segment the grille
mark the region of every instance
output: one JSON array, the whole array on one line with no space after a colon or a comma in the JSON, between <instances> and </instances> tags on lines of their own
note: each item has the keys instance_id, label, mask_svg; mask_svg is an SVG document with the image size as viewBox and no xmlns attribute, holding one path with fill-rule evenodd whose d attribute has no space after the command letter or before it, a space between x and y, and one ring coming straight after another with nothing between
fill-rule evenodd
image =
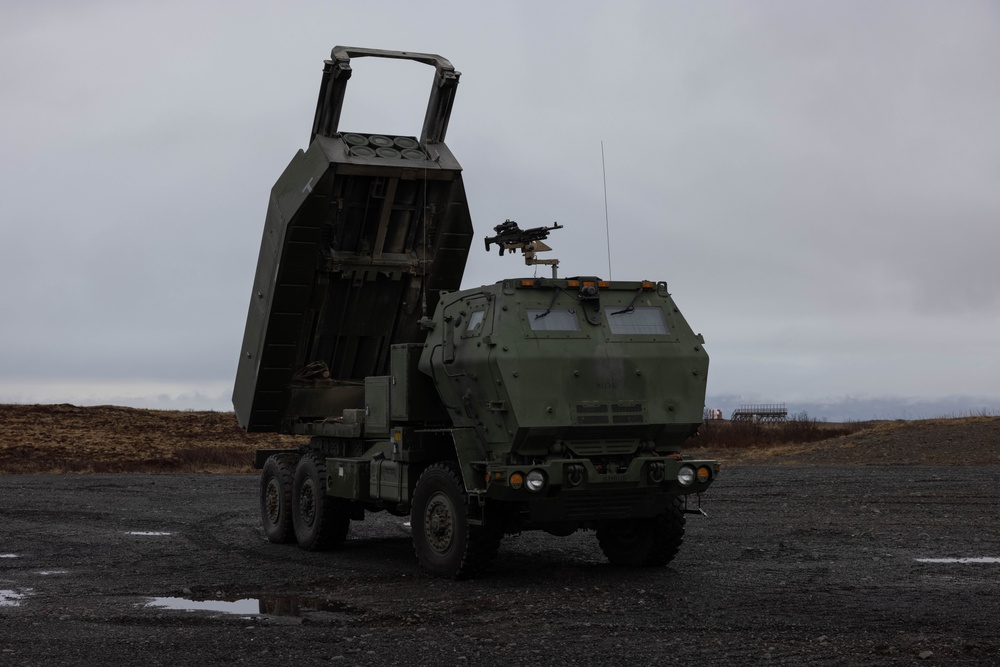
<instances>
[{"instance_id":1,"label":"grille","mask_svg":"<svg viewBox=\"0 0 1000 667\"><path fill-rule=\"evenodd\" d=\"M579 404L574 407L574 422L581 425L630 424L645 424L644 407L642 403L626 403L624 404Z\"/></svg>"},{"instance_id":2,"label":"grille","mask_svg":"<svg viewBox=\"0 0 1000 667\"><path fill-rule=\"evenodd\" d=\"M616 424L641 424L644 420L642 414L635 414L633 415L614 415L612 421Z\"/></svg>"},{"instance_id":3,"label":"grille","mask_svg":"<svg viewBox=\"0 0 1000 667\"><path fill-rule=\"evenodd\" d=\"M564 495L567 518L573 520L623 518L642 513L641 509L646 505L647 493L632 491L619 491L597 494L576 495L568 493Z\"/></svg>"},{"instance_id":4,"label":"grille","mask_svg":"<svg viewBox=\"0 0 1000 667\"><path fill-rule=\"evenodd\" d=\"M577 417L577 423L583 425L595 425L606 424L608 423L608 419L606 415L586 415Z\"/></svg>"},{"instance_id":5,"label":"grille","mask_svg":"<svg viewBox=\"0 0 1000 667\"><path fill-rule=\"evenodd\" d=\"M569 449L578 456L588 458L598 456L629 455L635 452L639 442L634 440L632 441L567 441L566 444Z\"/></svg>"}]
</instances>

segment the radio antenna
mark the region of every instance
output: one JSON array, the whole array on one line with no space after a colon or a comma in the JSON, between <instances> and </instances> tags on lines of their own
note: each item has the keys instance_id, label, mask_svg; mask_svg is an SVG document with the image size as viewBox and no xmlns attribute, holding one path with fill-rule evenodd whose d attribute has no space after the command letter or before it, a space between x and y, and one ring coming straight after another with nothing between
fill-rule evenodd
<instances>
[{"instance_id":1,"label":"radio antenna","mask_svg":"<svg viewBox=\"0 0 1000 667\"><path fill-rule=\"evenodd\" d=\"M610 241L610 231L608 211L608 204L606 178L606 171L603 139L601 142L602 170L604 190L604 200L606 224L606 241L608 257L608 280L612 280L611 252Z\"/></svg>"}]
</instances>

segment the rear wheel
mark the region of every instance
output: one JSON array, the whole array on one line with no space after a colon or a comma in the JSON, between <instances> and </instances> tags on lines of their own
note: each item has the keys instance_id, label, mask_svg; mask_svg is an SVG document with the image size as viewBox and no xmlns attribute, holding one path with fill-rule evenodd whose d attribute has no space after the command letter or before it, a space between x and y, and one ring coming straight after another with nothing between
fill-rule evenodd
<instances>
[{"instance_id":1,"label":"rear wheel","mask_svg":"<svg viewBox=\"0 0 1000 667\"><path fill-rule=\"evenodd\" d=\"M610 562L616 565L633 566L663 566L670 562L678 552L683 541L685 520L681 498L674 498L664 513L651 518L618 520L606 522L597 529L597 536L601 549Z\"/></svg>"},{"instance_id":2,"label":"rear wheel","mask_svg":"<svg viewBox=\"0 0 1000 667\"><path fill-rule=\"evenodd\" d=\"M267 459L261 472L260 497L260 504L262 524L267 539L273 543L290 543L295 540L292 525L292 487L297 455L293 454L275 454Z\"/></svg>"},{"instance_id":3,"label":"rear wheel","mask_svg":"<svg viewBox=\"0 0 1000 667\"><path fill-rule=\"evenodd\" d=\"M348 532L350 521L350 500L326 496L326 480L327 476L325 460L320 454L312 453L302 457L296 467L292 489L292 521L296 540L301 548L312 551L320 551L329 549L343 542Z\"/></svg>"},{"instance_id":4,"label":"rear wheel","mask_svg":"<svg viewBox=\"0 0 1000 667\"><path fill-rule=\"evenodd\" d=\"M502 534L496 522L488 521L481 525L469 525L468 498L460 475L453 464L443 462L430 465L420 476L414 494L411 512L411 527L416 555L420 566L431 574L459 579L476 576L488 568L497 555Z\"/></svg>"}]
</instances>

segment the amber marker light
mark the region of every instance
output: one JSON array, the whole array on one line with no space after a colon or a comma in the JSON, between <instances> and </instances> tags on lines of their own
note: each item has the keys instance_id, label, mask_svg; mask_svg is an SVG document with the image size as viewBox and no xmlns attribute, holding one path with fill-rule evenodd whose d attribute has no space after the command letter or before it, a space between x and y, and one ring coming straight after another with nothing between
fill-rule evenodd
<instances>
[{"instance_id":1,"label":"amber marker light","mask_svg":"<svg viewBox=\"0 0 1000 667\"><path fill-rule=\"evenodd\" d=\"M510 475L509 482L511 487L515 489L519 489L523 486L524 480L523 474L519 472L515 472Z\"/></svg>"},{"instance_id":2,"label":"amber marker light","mask_svg":"<svg viewBox=\"0 0 1000 667\"><path fill-rule=\"evenodd\" d=\"M641 285L642 289L646 290L650 290L654 288L655 286L654 282L648 281L642 281Z\"/></svg>"},{"instance_id":3,"label":"amber marker light","mask_svg":"<svg viewBox=\"0 0 1000 667\"><path fill-rule=\"evenodd\" d=\"M580 286L580 281L578 280L568 280L567 283L567 287L571 287L575 288Z\"/></svg>"},{"instance_id":4,"label":"amber marker light","mask_svg":"<svg viewBox=\"0 0 1000 667\"><path fill-rule=\"evenodd\" d=\"M598 283L598 287L603 288L609 288L611 284L607 281L599 281Z\"/></svg>"},{"instance_id":5,"label":"amber marker light","mask_svg":"<svg viewBox=\"0 0 1000 667\"><path fill-rule=\"evenodd\" d=\"M710 478L711 475L710 470L707 466L700 466L697 470L697 482L702 483L707 482Z\"/></svg>"}]
</instances>

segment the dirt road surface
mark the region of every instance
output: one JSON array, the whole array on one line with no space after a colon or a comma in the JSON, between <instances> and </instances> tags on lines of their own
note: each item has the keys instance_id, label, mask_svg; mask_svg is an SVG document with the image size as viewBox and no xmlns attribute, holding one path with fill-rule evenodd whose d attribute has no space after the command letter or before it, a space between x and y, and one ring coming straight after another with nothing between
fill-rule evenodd
<instances>
[{"instance_id":1,"label":"dirt road surface","mask_svg":"<svg viewBox=\"0 0 1000 667\"><path fill-rule=\"evenodd\" d=\"M416 565L405 520L382 514L352 524L350 540L340 551L320 555L266 542L258 525L255 475L31 475L0 478L0 665L408 664L423 665L600 664L604 665L723 664L831 665L1000 664L1000 466L800 466L787 464L730 466L703 500L709 517L690 517L682 553L665 569L624 569L607 565L591 532L563 538L534 533L505 539L495 571L487 578L459 583L429 578ZM218 610L189 610L211 604Z\"/></svg>"}]
</instances>

